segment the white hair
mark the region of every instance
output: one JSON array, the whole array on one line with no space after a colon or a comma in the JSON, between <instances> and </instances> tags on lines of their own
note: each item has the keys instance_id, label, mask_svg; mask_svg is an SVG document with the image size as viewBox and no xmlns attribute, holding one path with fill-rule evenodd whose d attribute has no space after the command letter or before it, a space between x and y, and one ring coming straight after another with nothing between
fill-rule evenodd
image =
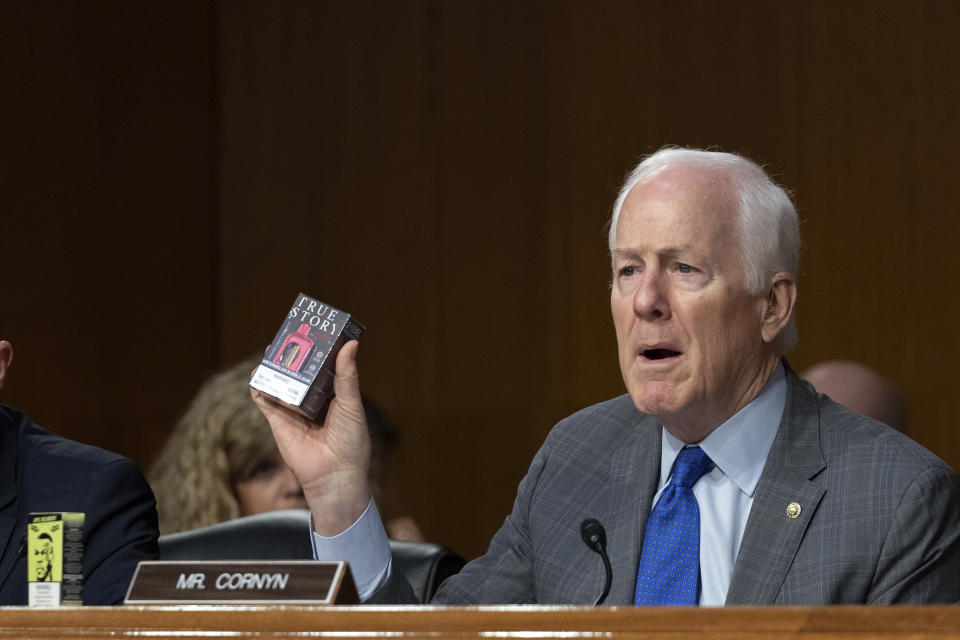
<instances>
[{"instance_id":1,"label":"white hair","mask_svg":"<svg viewBox=\"0 0 960 640\"><path fill-rule=\"evenodd\" d=\"M739 201L738 235L740 240L745 289L752 295L762 295L771 283L771 276L777 272L789 272L797 281L800 245L798 216L789 195L767 175L761 167L747 158L731 153L682 148L668 147L644 158L628 175L615 201L609 227L608 243L611 254L615 247L617 225L622 206L629 192L640 182L651 177L670 166L690 166L718 170L730 179ZM792 316L781 337L782 350L786 351L796 344L796 325Z\"/></svg>"}]
</instances>

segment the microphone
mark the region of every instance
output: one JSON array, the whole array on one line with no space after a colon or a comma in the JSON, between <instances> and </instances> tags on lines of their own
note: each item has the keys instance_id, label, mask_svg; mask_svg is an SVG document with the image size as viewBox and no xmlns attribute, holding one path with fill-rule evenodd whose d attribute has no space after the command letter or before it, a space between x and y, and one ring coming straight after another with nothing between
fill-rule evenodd
<instances>
[{"instance_id":1,"label":"microphone","mask_svg":"<svg viewBox=\"0 0 960 640\"><path fill-rule=\"evenodd\" d=\"M610 590L612 581L612 570L609 558L606 552L606 535L605 530L601 523L595 518L589 518L582 521L580 528L582 538L585 544L592 550L600 555L604 564L605 574L605 582L603 592L593 606L598 606L604 602Z\"/></svg>"}]
</instances>

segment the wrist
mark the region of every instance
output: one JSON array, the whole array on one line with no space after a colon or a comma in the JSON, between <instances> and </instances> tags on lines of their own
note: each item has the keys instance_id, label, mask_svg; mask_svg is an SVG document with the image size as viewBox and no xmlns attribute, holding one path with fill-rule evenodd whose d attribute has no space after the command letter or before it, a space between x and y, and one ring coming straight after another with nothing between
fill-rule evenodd
<instances>
[{"instance_id":1,"label":"wrist","mask_svg":"<svg viewBox=\"0 0 960 640\"><path fill-rule=\"evenodd\" d=\"M313 518L315 531L323 537L333 537L343 532L357 521L369 505L372 497L372 492L366 477L357 478L331 478L302 488Z\"/></svg>"}]
</instances>

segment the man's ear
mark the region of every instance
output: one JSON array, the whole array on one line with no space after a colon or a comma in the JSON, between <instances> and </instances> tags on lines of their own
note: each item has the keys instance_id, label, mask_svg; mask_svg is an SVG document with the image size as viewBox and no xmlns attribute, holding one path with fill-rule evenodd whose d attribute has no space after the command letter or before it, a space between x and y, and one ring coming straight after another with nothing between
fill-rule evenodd
<instances>
[{"instance_id":1,"label":"man's ear","mask_svg":"<svg viewBox=\"0 0 960 640\"><path fill-rule=\"evenodd\" d=\"M768 294L762 317L762 338L765 343L771 343L775 341L788 324L794 309L796 298L796 283L793 276L787 272L778 272L773 277Z\"/></svg>"},{"instance_id":2,"label":"man's ear","mask_svg":"<svg viewBox=\"0 0 960 640\"><path fill-rule=\"evenodd\" d=\"M11 342L4 340L0 340L0 388L2 388L8 370L13 360L13 348Z\"/></svg>"}]
</instances>

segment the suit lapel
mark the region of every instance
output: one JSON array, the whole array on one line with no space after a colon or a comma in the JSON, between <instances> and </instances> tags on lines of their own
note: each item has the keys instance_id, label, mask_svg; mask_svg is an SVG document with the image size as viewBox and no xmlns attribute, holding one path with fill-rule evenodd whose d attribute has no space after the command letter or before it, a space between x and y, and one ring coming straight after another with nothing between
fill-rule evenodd
<instances>
[{"instance_id":1,"label":"suit lapel","mask_svg":"<svg viewBox=\"0 0 960 640\"><path fill-rule=\"evenodd\" d=\"M825 467L820 444L819 414L815 397L784 361L787 378L787 392L783 417L759 482L738 554L725 604L773 605L812 516L824 494L824 488L810 480Z\"/></svg>"},{"instance_id":2,"label":"suit lapel","mask_svg":"<svg viewBox=\"0 0 960 640\"><path fill-rule=\"evenodd\" d=\"M611 476L607 487L616 488L610 497L609 520L603 524L608 527L608 552L614 572L611 588L606 604L615 605L633 605L636 574L647 519L651 509L651 503L659 482L661 446L661 427L652 417L637 413L628 443L615 452L611 461Z\"/></svg>"}]
</instances>

